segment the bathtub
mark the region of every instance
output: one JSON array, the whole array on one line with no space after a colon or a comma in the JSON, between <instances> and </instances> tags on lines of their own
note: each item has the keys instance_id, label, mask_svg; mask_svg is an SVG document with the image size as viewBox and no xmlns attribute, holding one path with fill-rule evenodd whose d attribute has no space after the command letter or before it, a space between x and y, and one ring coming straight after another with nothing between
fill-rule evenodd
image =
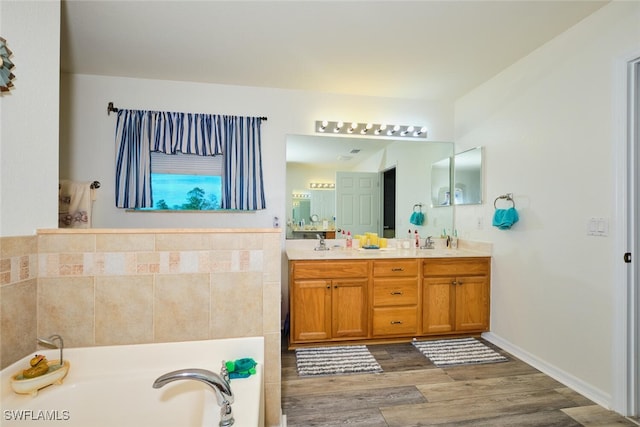
<instances>
[{"instance_id":1,"label":"bathtub","mask_svg":"<svg viewBox=\"0 0 640 427\"><path fill-rule=\"evenodd\" d=\"M30 426L59 425L67 427L137 427L144 426L163 427L218 427L220 411L214 392L209 386L197 381L175 381L159 389L152 388L153 381L161 375L174 370L189 368L201 368L220 373L222 361L250 357L258 362L255 375L242 379L232 379L230 383L235 400L232 406L236 426L243 427L264 426L263 370L264 352L264 337L243 338L152 344L75 348L64 349L64 360L71 362L69 371L62 385L52 385L40 390L36 396L13 393L10 378L28 366L35 352L1 371L1 426ZM51 360L59 359L59 350L37 350Z\"/></svg>"}]
</instances>

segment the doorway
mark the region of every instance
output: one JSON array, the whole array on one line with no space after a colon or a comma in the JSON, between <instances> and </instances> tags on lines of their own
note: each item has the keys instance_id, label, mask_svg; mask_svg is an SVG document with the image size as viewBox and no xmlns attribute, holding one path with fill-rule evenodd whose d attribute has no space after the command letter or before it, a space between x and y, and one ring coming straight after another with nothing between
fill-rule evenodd
<instances>
[{"instance_id":1,"label":"doorway","mask_svg":"<svg viewBox=\"0 0 640 427\"><path fill-rule=\"evenodd\" d=\"M630 292L629 322L630 334L628 345L631 363L632 385L633 391L630 396L632 400L630 415L634 416L636 420L640 420L640 329L639 325L640 317L640 264L636 261L640 253L640 243L636 237L636 231L640 229L640 211L639 206L640 192L640 68L640 57L630 63L630 77L629 82L631 95L629 104L630 114L629 139L632 146L633 164L630 173L634 183L630 187L633 191L633 197L628 198L631 206L633 226L627 229L630 241L629 247L632 251L631 278L629 282Z\"/></svg>"},{"instance_id":2,"label":"doorway","mask_svg":"<svg viewBox=\"0 0 640 427\"><path fill-rule=\"evenodd\" d=\"M382 206L383 210L382 214L383 220L383 225L382 236L385 238L396 238L396 232L395 228L396 220L396 168L394 167L382 172L382 183L383 181L382 195L383 201Z\"/></svg>"},{"instance_id":3,"label":"doorway","mask_svg":"<svg viewBox=\"0 0 640 427\"><path fill-rule=\"evenodd\" d=\"M620 202L622 217L622 240L624 255L624 264L620 259L621 283L616 299L616 306L620 307L620 315L616 320L616 328L613 333L618 336L619 350L615 356L620 366L617 375L619 381L615 391L617 396L615 400L616 411L633 418L636 422L640 420L640 268L638 258L640 254L640 240L636 236L640 227L640 56L625 62L625 88L623 92L625 106L623 135L624 145L621 149L622 155L618 162L622 172L620 178L623 189Z\"/></svg>"}]
</instances>

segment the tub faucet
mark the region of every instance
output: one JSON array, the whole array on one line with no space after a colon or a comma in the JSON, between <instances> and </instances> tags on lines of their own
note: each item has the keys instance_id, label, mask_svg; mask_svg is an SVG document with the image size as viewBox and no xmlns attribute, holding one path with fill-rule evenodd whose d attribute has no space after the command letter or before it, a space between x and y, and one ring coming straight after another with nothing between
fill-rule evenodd
<instances>
[{"instance_id":1,"label":"tub faucet","mask_svg":"<svg viewBox=\"0 0 640 427\"><path fill-rule=\"evenodd\" d=\"M62 365L64 364L63 358L63 354L64 344L63 339L59 334L54 334L47 338L37 338L37 343L41 345L47 346L53 348L59 348L60 354L59 364ZM59 341L60 345L56 345L55 341Z\"/></svg>"},{"instance_id":2,"label":"tub faucet","mask_svg":"<svg viewBox=\"0 0 640 427\"><path fill-rule=\"evenodd\" d=\"M178 380L194 380L202 382L210 386L216 395L218 405L221 407L219 427L225 427L233 425L234 421L231 405L234 401L234 397L229 382L218 374L204 369L192 368L194 369L185 369L173 371L158 377L153 384L153 388L161 388L166 384Z\"/></svg>"}]
</instances>

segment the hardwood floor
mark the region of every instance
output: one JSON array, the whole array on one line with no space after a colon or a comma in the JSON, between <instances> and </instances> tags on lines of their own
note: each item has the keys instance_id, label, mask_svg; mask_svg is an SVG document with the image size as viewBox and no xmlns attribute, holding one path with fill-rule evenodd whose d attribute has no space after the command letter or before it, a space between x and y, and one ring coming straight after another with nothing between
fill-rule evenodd
<instances>
[{"instance_id":1,"label":"hardwood floor","mask_svg":"<svg viewBox=\"0 0 640 427\"><path fill-rule=\"evenodd\" d=\"M300 427L348 425L352 427L403 427L436 425L443 426L546 426L636 426L633 422L601 407L509 354L484 341L489 346L509 357L509 361L500 363L444 368L436 367L409 343L374 345L367 346L383 368L384 373L309 377L299 377L296 370L295 352L282 347L282 405L288 427Z\"/></svg>"}]
</instances>

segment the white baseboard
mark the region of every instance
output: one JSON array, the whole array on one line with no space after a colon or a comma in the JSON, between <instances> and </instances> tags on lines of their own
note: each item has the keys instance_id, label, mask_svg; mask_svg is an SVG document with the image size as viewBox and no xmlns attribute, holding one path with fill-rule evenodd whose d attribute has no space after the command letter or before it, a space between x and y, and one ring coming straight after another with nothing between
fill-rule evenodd
<instances>
[{"instance_id":1,"label":"white baseboard","mask_svg":"<svg viewBox=\"0 0 640 427\"><path fill-rule=\"evenodd\" d=\"M611 409L612 397L603 391L588 384L578 378L551 364L529 353L492 332L482 333L483 338L515 356L530 365L596 403L608 409Z\"/></svg>"}]
</instances>

